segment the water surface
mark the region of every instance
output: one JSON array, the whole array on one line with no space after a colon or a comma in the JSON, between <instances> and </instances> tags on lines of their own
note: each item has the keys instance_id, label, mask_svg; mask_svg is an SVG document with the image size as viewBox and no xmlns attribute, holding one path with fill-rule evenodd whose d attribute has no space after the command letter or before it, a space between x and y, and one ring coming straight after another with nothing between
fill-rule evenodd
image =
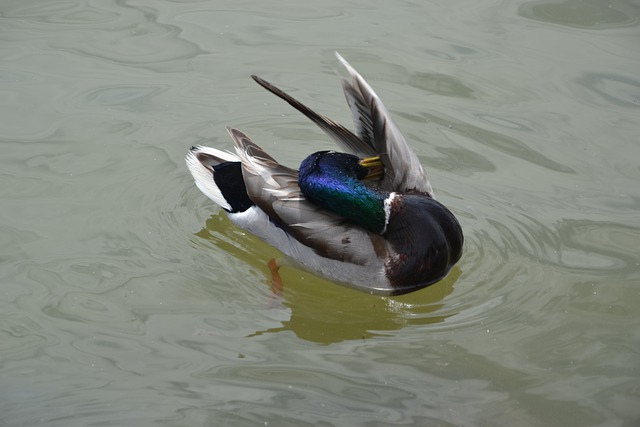
<instances>
[{"instance_id":1,"label":"water surface","mask_svg":"<svg viewBox=\"0 0 640 427\"><path fill-rule=\"evenodd\" d=\"M640 422L640 215L640 122L639 4L633 1L469 1L446 3L360 1L305 4L299 2L105 1L4 1L0 8L0 420L4 426L217 425L633 426ZM336 75L336 49L373 84L428 170L437 195L460 219L466 238L464 258L444 281L421 291L397 298L374 297L336 285L287 265L281 269L285 287L281 296L272 293L266 262L280 253L235 227L195 186L182 160L189 146L199 143L230 149L225 124L244 130L283 163L294 167L310 152L334 147L307 119L253 83L248 75L258 73L324 114L348 124L350 117Z\"/></svg>"}]
</instances>

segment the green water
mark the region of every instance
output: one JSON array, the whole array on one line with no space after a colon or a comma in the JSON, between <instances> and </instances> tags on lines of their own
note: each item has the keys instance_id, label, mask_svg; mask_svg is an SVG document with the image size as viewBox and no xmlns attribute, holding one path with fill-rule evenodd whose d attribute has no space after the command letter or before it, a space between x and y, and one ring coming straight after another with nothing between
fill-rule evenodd
<instances>
[{"instance_id":1,"label":"green water","mask_svg":"<svg viewBox=\"0 0 640 427\"><path fill-rule=\"evenodd\" d=\"M636 426L640 421L640 43L640 4L636 1L303 2L129 1L13 0L0 5L0 426L331 426ZM319 129L249 79L253 72L275 83L321 113L351 125L337 76L336 49L375 87L430 174L438 198L456 213L466 234L464 258L444 281L424 290L398 298L375 297L332 284L288 265L281 268L285 291L279 297L271 291L267 262L279 253L236 227L195 186L182 161L189 145L202 144L231 149L224 125L239 127L283 163L295 167L310 152L334 147Z\"/></svg>"}]
</instances>

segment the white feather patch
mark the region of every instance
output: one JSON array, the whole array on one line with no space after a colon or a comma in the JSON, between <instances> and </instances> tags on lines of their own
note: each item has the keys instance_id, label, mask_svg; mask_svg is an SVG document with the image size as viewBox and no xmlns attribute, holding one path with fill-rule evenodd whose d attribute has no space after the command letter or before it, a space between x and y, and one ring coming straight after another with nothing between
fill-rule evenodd
<instances>
[{"instance_id":1,"label":"white feather patch","mask_svg":"<svg viewBox=\"0 0 640 427\"><path fill-rule=\"evenodd\" d=\"M213 179L213 171L211 167L200 162L197 157L197 153L204 153L219 158L224 161L238 162L241 160L232 153L222 151L214 148L202 146L197 146L188 153L185 160L188 168L192 175L196 184L200 191L213 201L224 209L231 210L231 206L224 197Z\"/></svg>"},{"instance_id":2,"label":"white feather patch","mask_svg":"<svg viewBox=\"0 0 640 427\"><path fill-rule=\"evenodd\" d=\"M246 230L282 252L298 264L318 275L366 292L375 292L383 294L390 294L393 290L386 277L384 263L375 257L368 265L360 265L338 261L320 256L311 248L304 245L275 225L266 214L255 205L243 212L233 213L228 214L231 221L238 226Z\"/></svg>"},{"instance_id":3,"label":"white feather patch","mask_svg":"<svg viewBox=\"0 0 640 427\"><path fill-rule=\"evenodd\" d=\"M393 200L397 197L397 193L395 192L391 192L384 202L384 206L385 218L384 227L381 233L383 235L386 231L387 226L389 222L391 211L391 207Z\"/></svg>"}]
</instances>

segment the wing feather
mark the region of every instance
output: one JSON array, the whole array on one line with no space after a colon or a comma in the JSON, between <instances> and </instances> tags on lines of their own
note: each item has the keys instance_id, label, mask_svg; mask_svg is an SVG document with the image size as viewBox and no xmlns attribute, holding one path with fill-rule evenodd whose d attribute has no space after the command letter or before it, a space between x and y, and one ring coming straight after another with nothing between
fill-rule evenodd
<instances>
[{"instance_id":1,"label":"wing feather","mask_svg":"<svg viewBox=\"0 0 640 427\"><path fill-rule=\"evenodd\" d=\"M433 191L427 175L415 153L410 147L379 97L364 79L346 60L336 53L338 59L348 71L351 81L342 78L342 85L346 100L350 108L355 129L355 134L340 124L315 112L305 105L280 89L260 77L252 75L253 79L264 88L284 100L320 127L343 150L361 157L379 156L385 168L385 177L377 184L382 189L388 191L405 192L414 190L426 193L433 197Z\"/></svg>"},{"instance_id":2,"label":"wing feather","mask_svg":"<svg viewBox=\"0 0 640 427\"><path fill-rule=\"evenodd\" d=\"M342 80L342 84L346 99L351 111L357 137L372 147L380 157L385 167L385 177L380 186L389 191L405 192L415 190L427 193L433 197L433 191L429 182L428 177L415 153L410 147L379 97L359 73L341 56L336 51L336 56L349 73L352 81Z\"/></svg>"},{"instance_id":3,"label":"wing feather","mask_svg":"<svg viewBox=\"0 0 640 427\"><path fill-rule=\"evenodd\" d=\"M360 157L369 157L377 155L372 146L365 143L352 132L340 124L328 118L317 113L282 90L256 75L252 75L253 79L264 88L285 101L308 118L323 130L341 149Z\"/></svg>"}]
</instances>

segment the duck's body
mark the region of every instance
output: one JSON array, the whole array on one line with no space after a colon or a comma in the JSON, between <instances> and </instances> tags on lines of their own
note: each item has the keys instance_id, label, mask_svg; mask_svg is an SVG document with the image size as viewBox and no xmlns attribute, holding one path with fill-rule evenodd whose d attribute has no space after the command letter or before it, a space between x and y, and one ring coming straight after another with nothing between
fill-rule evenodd
<instances>
[{"instance_id":1,"label":"duck's body","mask_svg":"<svg viewBox=\"0 0 640 427\"><path fill-rule=\"evenodd\" d=\"M337 54L351 76L352 82L343 81L343 88L354 119L356 134L329 119L319 115L285 93L260 78L252 76L258 83L289 103L316 123L344 150L350 153L316 152L302 162L299 171L281 165L240 131L227 128L236 146L236 154L201 146L192 148L187 157L187 164L200 190L227 211L230 220L280 250L305 268L319 275L364 291L387 295L404 294L425 287L442 279L461 256L463 239L461 227L452 213L433 198L433 191L419 161L402 136L380 100L363 78ZM363 179L380 175L378 180Z\"/></svg>"}]
</instances>

